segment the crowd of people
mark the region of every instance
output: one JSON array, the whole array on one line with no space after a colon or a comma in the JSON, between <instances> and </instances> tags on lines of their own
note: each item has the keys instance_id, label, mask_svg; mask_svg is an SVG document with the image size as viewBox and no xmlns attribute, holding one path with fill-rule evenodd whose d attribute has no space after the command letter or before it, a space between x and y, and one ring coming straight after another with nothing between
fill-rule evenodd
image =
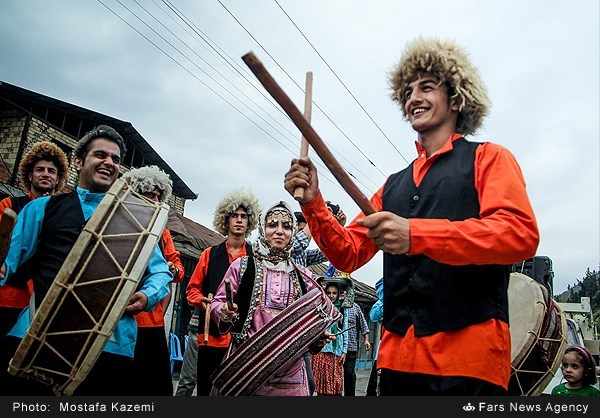
<instances>
[{"instance_id":1,"label":"crowd of people","mask_svg":"<svg viewBox=\"0 0 600 418\"><path fill-rule=\"evenodd\" d=\"M285 176L282 192L294 196L297 188L304 189L296 211L283 199L263 208L250 190L240 186L224 196L215 209L213 225L225 240L202 251L185 289L191 317L178 384L174 389L164 316L172 297L173 284L184 283L185 271L169 230L165 227L101 352L75 390L74 395L221 395L224 389L214 381L217 374L229 382L259 381L251 393L261 396L356 396L356 359L360 346L371 351L370 329L361 307L354 300L351 274L383 250L383 276L377 285L378 300L370 319L381 323L382 331L368 395L507 395L511 370L511 343L508 310L509 265L535 256L540 235L519 165L511 152L498 144L465 139L479 130L491 107L484 84L466 52L454 42L420 37L408 43L389 79L392 97L416 134L417 157L405 168L391 175L369 201L375 210L373 214L358 213L350 223L339 206L325 199L319 186L317 169L309 157L294 158ZM66 154L50 142L35 143L22 159L19 173L27 196L1 200L0 209L11 208L19 213L0 274L0 360L4 364L0 373L4 395L52 395L49 382L9 374L5 369L27 334L36 308L40 306L72 248L122 171L126 184L142 198L159 205L168 202L173 190L170 176L154 165L125 170L120 165L126 150L124 138L111 126L101 125L83 135L75 148L72 164L78 176L75 190L59 194L69 173ZM241 377L228 368L231 361L280 324L278 318L294 316L294 309L318 294L322 311L331 306L330 322L309 327L293 323L280 338L302 335L291 348L277 347L264 358L246 358L257 364L254 374ZM598 395L594 358L584 347L567 347L561 362L566 382L553 390L554 395ZM308 267L329 262L328 274L317 278ZM270 358L281 363L271 374L261 373ZM259 237L252 243L248 238L256 228ZM308 248L312 239L318 248ZM135 386L127 377L136 376Z\"/></svg>"}]
</instances>

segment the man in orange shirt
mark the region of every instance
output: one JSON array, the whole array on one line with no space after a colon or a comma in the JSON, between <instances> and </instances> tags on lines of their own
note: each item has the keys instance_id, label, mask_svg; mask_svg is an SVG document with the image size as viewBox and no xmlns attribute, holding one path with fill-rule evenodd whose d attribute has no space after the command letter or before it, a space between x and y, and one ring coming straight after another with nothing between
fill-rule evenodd
<instances>
[{"instance_id":1,"label":"man in orange shirt","mask_svg":"<svg viewBox=\"0 0 600 418\"><path fill-rule=\"evenodd\" d=\"M298 186L306 189L300 205L315 241L333 265L351 273L368 262L379 250L383 250L384 302L383 332L377 363L381 370L380 395L506 395L511 371L511 346L508 322L508 297L509 265L534 256L540 240L537 225L520 168L511 152L496 144L469 142L464 137L477 132L489 110L489 99L478 72L463 49L452 42L420 37L409 43L389 79L393 100L398 102L405 117L417 133L417 158L406 168L392 175L370 200L377 212L368 216L361 213L344 229L328 211L318 186L317 170L309 158L293 159L283 185L291 195Z\"/></svg>"},{"instance_id":2,"label":"man in orange shirt","mask_svg":"<svg viewBox=\"0 0 600 418\"><path fill-rule=\"evenodd\" d=\"M173 396L173 388L169 353L165 329L164 315L171 299L172 291L158 303L152 312L140 312L135 317L138 329L137 341L134 354L134 364L137 381L134 394L145 396L155 395L162 396ZM123 178L131 185L132 190L155 202L166 202L172 194L172 181L169 176L157 166L153 165L134 169L124 174ZM169 230L164 228L159 245L174 280L169 284L180 282L184 276L184 269L180 257L180 252L176 250Z\"/></svg>"},{"instance_id":3,"label":"man in orange shirt","mask_svg":"<svg viewBox=\"0 0 600 418\"><path fill-rule=\"evenodd\" d=\"M252 256L252 248L246 239L257 226L261 210L258 201L250 191L243 188L234 190L224 197L218 205L215 211L213 225L217 231L227 237L224 242L203 251L188 284L187 291L187 298L189 303L197 308L199 316L198 335L197 380L197 396L209 396L212 386L211 376L221 363L230 342L230 334L220 335L215 321L211 318L210 323L209 335L205 335L204 328L206 311L209 300L209 295L214 295L230 264L236 259L243 256Z\"/></svg>"},{"instance_id":4,"label":"man in orange shirt","mask_svg":"<svg viewBox=\"0 0 600 418\"><path fill-rule=\"evenodd\" d=\"M19 165L19 178L21 186L28 191L27 195L16 197L7 197L0 201L0 220L5 209L10 208L18 214L25 205L36 198L46 195L53 195L63 187L68 177L69 164L66 154L55 144L49 141L43 141L34 144L23 156ZM13 352L5 353L4 337L14 326L21 311L28 306L31 294L32 286L30 281L28 286L13 286L6 284L0 287L0 357L3 361L12 357ZM7 367L2 367L0 375L9 379L15 379L7 374Z\"/></svg>"}]
</instances>

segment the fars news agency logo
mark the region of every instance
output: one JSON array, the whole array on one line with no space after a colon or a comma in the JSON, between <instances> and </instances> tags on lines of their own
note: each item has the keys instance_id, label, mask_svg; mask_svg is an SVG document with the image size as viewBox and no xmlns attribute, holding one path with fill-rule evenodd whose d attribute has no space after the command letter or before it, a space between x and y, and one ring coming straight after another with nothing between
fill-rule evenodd
<instances>
[{"instance_id":1,"label":"fars news agency logo","mask_svg":"<svg viewBox=\"0 0 600 418\"><path fill-rule=\"evenodd\" d=\"M463 410L468 412L475 411L476 408L469 402L468 404L463 406Z\"/></svg>"}]
</instances>

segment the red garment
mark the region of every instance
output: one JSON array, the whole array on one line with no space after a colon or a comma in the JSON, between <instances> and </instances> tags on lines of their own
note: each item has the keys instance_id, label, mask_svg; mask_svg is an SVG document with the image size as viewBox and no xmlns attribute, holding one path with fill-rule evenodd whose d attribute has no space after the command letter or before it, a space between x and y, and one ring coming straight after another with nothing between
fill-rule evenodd
<instances>
[{"instance_id":1,"label":"red garment","mask_svg":"<svg viewBox=\"0 0 600 418\"><path fill-rule=\"evenodd\" d=\"M205 296L202 292L202 282L207 273L212 246L203 251L196 267L190 279L186 292L188 302L199 309L203 311L202 301ZM208 343L204 345L204 324L199 324L198 329L198 343L204 346L221 347L229 347L230 335L229 333L217 337L210 335L208 339ZM236 259L247 255L246 250L246 245L244 244L236 255L233 256L226 241L226 248L230 265Z\"/></svg>"},{"instance_id":2,"label":"red garment","mask_svg":"<svg viewBox=\"0 0 600 418\"><path fill-rule=\"evenodd\" d=\"M321 352L315 355L311 355L311 365L315 382L315 391L318 396L332 395L333 396L342 396L344 386L343 382L344 374L343 364L341 360L341 356L337 356L331 352Z\"/></svg>"},{"instance_id":3,"label":"red garment","mask_svg":"<svg viewBox=\"0 0 600 418\"><path fill-rule=\"evenodd\" d=\"M33 291L33 284L30 279L27 283L27 288L22 288L6 285L0 286L0 307L23 309L29 305L30 297ZM5 209L8 208L12 209L12 201L10 197L8 197L0 201L0 219L1 219ZM32 193L28 193L28 196L31 200L35 199Z\"/></svg>"},{"instance_id":4,"label":"red garment","mask_svg":"<svg viewBox=\"0 0 600 418\"><path fill-rule=\"evenodd\" d=\"M168 229L164 228L162 235L162 242L163 254L167 262L171 261L179 270L178 274L174 278L171 283L176 283L181 282L184 276L184 268L181 262L180 256L180 252L175 249L174 243L171 235ZM158 302L153 312L149 312L143 311L136 315L135 316L138 327L164 327L164 309L162 303Z\"/></svg>"},{"instance_id":5,"label":"red garment","mask_svg":"<svg viewBox=\"0 0 600 418\"><path fill-rule=\"evenodd\" d=\"M475 159L475 187L479 195L480 218L454 222L444 219L410 218L410 247L408 255L423 254L438 262L454 265L479 264L512 264L534 256L539 242L539 235L536 220L526 192L525 183L518 163L510 152L497 144L485 143L477 148ZM403 337L386 330L383 334L378 356L378 367L397 371L447 376L466 376L482 379L507 388L511 370L511 344L508 324L498 320L491 320L455 331L442 332L417 339L411 326ZM319 194L313 201L301 207L315 241L333 265L344 271L353 272L368 262L378 250L373 241L366 237L367 229L355 223L366 216L362 212L345 228L338 223L326 207L323 197ZM452 142L463 135L453 134L439 151L427 158L424 149L417 143L418 157L413 164L413 181L418 186L429 168L439 156L453 149ZM377 211L382 211L383 185L370 200Z\"/></svg>"}]
</instances>

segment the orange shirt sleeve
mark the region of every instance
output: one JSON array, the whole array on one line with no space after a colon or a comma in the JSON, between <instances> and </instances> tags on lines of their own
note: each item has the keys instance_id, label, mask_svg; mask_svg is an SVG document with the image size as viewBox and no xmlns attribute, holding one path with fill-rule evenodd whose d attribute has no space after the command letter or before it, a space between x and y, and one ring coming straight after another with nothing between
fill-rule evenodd
<instances>
[{"instance_id":1,"label":"orange shirt sleeve","mask_svg":"<svg viewBox=\"0 0 600 418\"><path fill-rule=\"evenodd\" d=\"M409 255L423 254L439 262L454 265L477 264L512 264L535 256L539 242L539 232L531 204L527 195L525 182L519 166L512 153L497 144L485 143L478 147L475 159L475 187L479 195L480 209L480 219L470 219L452 222L446 219L410 218L410 246ZM366 236L367 229L355 223L365 216L362 212L345 228L338 223L327 209L321 193L312 201L301 208L316 243L334 266L341 271L353 272L369 261L378 250L373 241ZM428 158L421 156L414 163L414 182L419 183L431 165L439 155L452 149L452 141L461 135L453 135L439 152ZM369 201L379 212L383 206L382 198L383 185Z\"/></svg>"},{"instance_id":2,"label":"orange shirt sleeve","mask_svg":"<svg viewBox=\"0 0 600 418\"><path fill-rule=\"evenodd\" d=\"M301 208L316 243L332 264L339 270L351 273L365 264L377 253L378 249L370 238L366 237L367 229L356 224L358 220L366 217L362 212L357 215L348 226L342 227L327 208L323 196L319 193L313 201ZM382 188L369 200L377 211L381 210L382 206L381 196Z\"/></svg>"},{"instance_id":3,"label":"orange shirt sleeve","mask_svg":"<svg viewBox=\"0 0 600 418\"><path fill-rule=\"evenodd\" d=\"M174 243L172 237L169 230L165 228L162 235L163 245L163 252L164 256L167 261L171 261L178 269L178 274L174 278L172 282L176 283L181 282L184 277L184 268L181 261L180 252L175 249Z\"/></svg>"},{"instance_id":4,"label":"orange shirt sleeve","mask_svg":"<svg viewBox=\"0 0 600 418\"><path fill-rule=\"evenodd\" d=\"M3 213L6 208L11 208L12 210L12 201L9 196L6 198L1 200L0 203L0 220L2 217Z\"/></svg>"},{"instance_id":5,"label":"orange shirt sleeve","mask_svg":"<svg viewBox=\"0 0 600 418\"><path fill-rule=\"evenodd\" d=\"M208 247L202 252L199 260L190 278L190 280L186 289L186 296L189 303L190 304L202 310L203 310L202 301L204 297L201 289L203 280L208 270L208 265L210 257L211 247Z\"/></svg>"}]
</instances>

